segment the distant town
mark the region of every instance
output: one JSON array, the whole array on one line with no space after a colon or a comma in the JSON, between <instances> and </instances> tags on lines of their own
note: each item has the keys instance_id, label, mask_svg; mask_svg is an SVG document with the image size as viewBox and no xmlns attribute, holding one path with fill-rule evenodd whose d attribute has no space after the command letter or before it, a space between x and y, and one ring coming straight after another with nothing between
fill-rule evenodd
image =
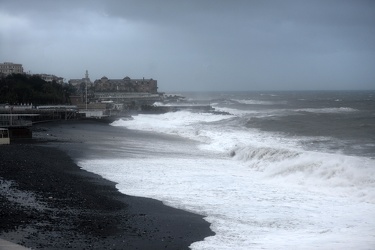
<instances>
[{"instance_id":1,"label":"distant town","mask_svg":"<svg viewBox=\"0 0 375 250\"><path fill-rule=\"evenodd\" d=\"M123 79L110 79L105 76L92 82L86 69L86 72L82 74L84 77L77 79L71 79L64 83L64 78L51 74L40 73L32 75L39 77L43 80L50 83L54 82L63 85L69 85L74 90L70 99L70 104L77 105L106 102L106 103L113 102L124 104L129 108L129 104L134 106L138 104L142 105L157 101L161 99L161 93L158 93L157 80L141 78L142 79L132 79L126 75ZM0 63L0 77L3 78L13 74L22 74L31 75L30 73L25 73L22 64L18 64L9 62Z\"/></svg>"},{"instance_id":2,"label":"distant town","mask_svg":"<svg viewBox=\"0 0 375 250\"><path fill-rule=\"evenodd\" d=\"M177 106L154 106L154 102L179 102L185 99L179 95L169 95L158 92L157 80L151 78L147 79L143 77L135 79L125 76L121 79L112 79L105 76L99 79L92 81L87 70L83 72L83 78L71 79L65 82L63 77L45 73L35 74L24 72L22 64L5 62L0 64L0 137L4 137L2 133L10 133L11 137L31 137L30 127L35 123L53 120L63 120L85 118L108 120L140 113L140 112L161 113L175 110Z\"/></svg>"},{"instance_id":3,"label":"distant town","mask_svg":"<svg viewBox=\"0 0 375 250\"><path fill-rule=\"evenodd\" d=\"M158 92L157 80L150 78L148 79L144 78L133 79L126 75L121 79L112 79L105 76L99 79L92 81L89 77L89 73L87 70L82 74L83 78L71 79L65 82L63 77L50 74L41 73L35 74L24 72L22 64L8 62L0 63L0 78L4 79L13 74L22 74L30 76L39 77L44 81L48 83L60 84L70 91L65 90L65 94L69 97L57 104L66 105L73 105L88 117L92 116L99 117L107 115L110 112L114 112L134 110L140 110L152 104L158 101L176 100L182 96L172 95L168 95ZM21 101L17 103L10 103L10 100L5 102L14 105L31 105L31 103L25 103ZM33 105L41 104L34 101ZM49 103L55 105L58 103Z\"/></svg>"}]
</instances>

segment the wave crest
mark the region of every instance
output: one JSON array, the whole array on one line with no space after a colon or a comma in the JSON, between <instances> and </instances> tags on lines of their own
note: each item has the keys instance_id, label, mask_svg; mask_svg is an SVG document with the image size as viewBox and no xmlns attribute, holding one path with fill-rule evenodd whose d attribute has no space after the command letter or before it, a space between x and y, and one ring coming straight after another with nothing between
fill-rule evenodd
<instances>
[{"instance_id":1,"label":"wave crest","mask_svg":"<svg viewBox=\"0 0 375 250\"><path fill-rule=\"evenodd\" d=\"M246 146L248 147L237 148L233 150L232 149L231 156L233 156L236 160L247 161L258 161L273 162L280 161L291 158L297 157L299 154L298 152L285 149L278 148L264 147L258 147Z\"/></svg>"},{"instance_id":2,"label":"wave crest","mask_svg":"<svg viewBox=\"0 0 375 250\"><path fill-rule=\"evenodd\" d=\"M287 102L283 101L268 101L260 100L242 99L233 99L232 102L243 104L250 105L269 105L280 104L284 104Z\"/></svg>"},{"instance_id":3,"label":"wave crest","mask_svg":"<svg viewBox=\"0 0 375 250\"><path fill-rule=\"evenodd\" d=\"M333 193L344 196L350 194L357 197L366 202L375 203L375 165L375 161L367 158L348 156L344 155L305 151L300 151L280 148L264 147L248 147L237 148L231 151L230 155L236 160L242 161L251 168L262 173L264 179L268 181L303 187L312 190Z\"/></svg>"},{"instance_id":4,"label":"wave crest","mask_svg":"<svg viewBox=\"0 0 375 250\"><path fill-rule=\"evenodd\" d=\"M359 110L353 108L347 107L339 107L337 108L312 108L298 109L295 111L300 112L318 113L340 113L351 112L355 112Z\"/></svg>"}]
</instances>

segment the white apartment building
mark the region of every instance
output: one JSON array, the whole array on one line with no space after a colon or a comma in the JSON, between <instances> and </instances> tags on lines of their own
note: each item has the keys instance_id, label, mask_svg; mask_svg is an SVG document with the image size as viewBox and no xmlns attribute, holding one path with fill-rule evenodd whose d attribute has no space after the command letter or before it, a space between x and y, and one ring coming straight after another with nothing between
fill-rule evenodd
<instances>
[{"instance_id":1,"label":"white apartment building","mask_svg":"<svg viewBox=\"0 0 375 250\"><path fill-rule=\"evenodd\" d=\"M0 74L8 75L14 73L23 73L23 69L22 64L15 64L11 62L3 62L5 63L0 63Z\"/></svg>"},{"instance_id":2,"label":"white apartment building","mask_svg":"<svg viewBox=\"0 0 375 250\"><path fill-rule=\"evenodd\" d=\"M60 84L63 84L64 82L64 78L49 74L35 74L41 77L44 81L49 82L55 81Z\"/></svg>"}]
</instances>

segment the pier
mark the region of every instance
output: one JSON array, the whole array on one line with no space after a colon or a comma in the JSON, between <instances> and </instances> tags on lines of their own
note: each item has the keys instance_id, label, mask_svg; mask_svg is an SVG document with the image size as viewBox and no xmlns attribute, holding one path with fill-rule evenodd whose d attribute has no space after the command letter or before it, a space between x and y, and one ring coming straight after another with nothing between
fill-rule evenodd
<instances>
[{"instance_id":1,"label":"pier","mask_svg":"<svg viewBox=\"0 0 375 250\"><path fill-rule=\"evenodd\" d=\"M9 133L10 139L19 138L32 138L32 134L31 129L32 125L36 123L45 122L56 120L63 120L74 119L78 117L77 113L78 111L75 106L66 106L60 105L58 106L39 106L35 107L25 106L6 106L0 107L0 128L6 129Z\"/></svg>"}]
</instances>

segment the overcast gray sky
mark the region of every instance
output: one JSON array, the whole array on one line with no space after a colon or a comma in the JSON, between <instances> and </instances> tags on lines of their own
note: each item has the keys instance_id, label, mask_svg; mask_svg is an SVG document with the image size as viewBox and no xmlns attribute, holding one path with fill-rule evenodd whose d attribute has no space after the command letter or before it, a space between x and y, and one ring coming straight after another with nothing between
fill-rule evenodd
<instances>
[{"instance_id":1,"label":"overcast gray sky","mask_svg":"<svg viewBox=\"0 0 375 250\"><path fill-rule=\"evenodd\" d=\"M375 89L375 0L294 0L158 0L65 0L61 1L43 0L0 0L0 62L22 63L26 72L54 74L68 79L84 77L86 68L92 81L105 75L109 78L123 78L127 76L134 78L152 78L158 80L159 91L187 91L214 90L219 91L333 89Z\"/></svg>"}]
</instances>

